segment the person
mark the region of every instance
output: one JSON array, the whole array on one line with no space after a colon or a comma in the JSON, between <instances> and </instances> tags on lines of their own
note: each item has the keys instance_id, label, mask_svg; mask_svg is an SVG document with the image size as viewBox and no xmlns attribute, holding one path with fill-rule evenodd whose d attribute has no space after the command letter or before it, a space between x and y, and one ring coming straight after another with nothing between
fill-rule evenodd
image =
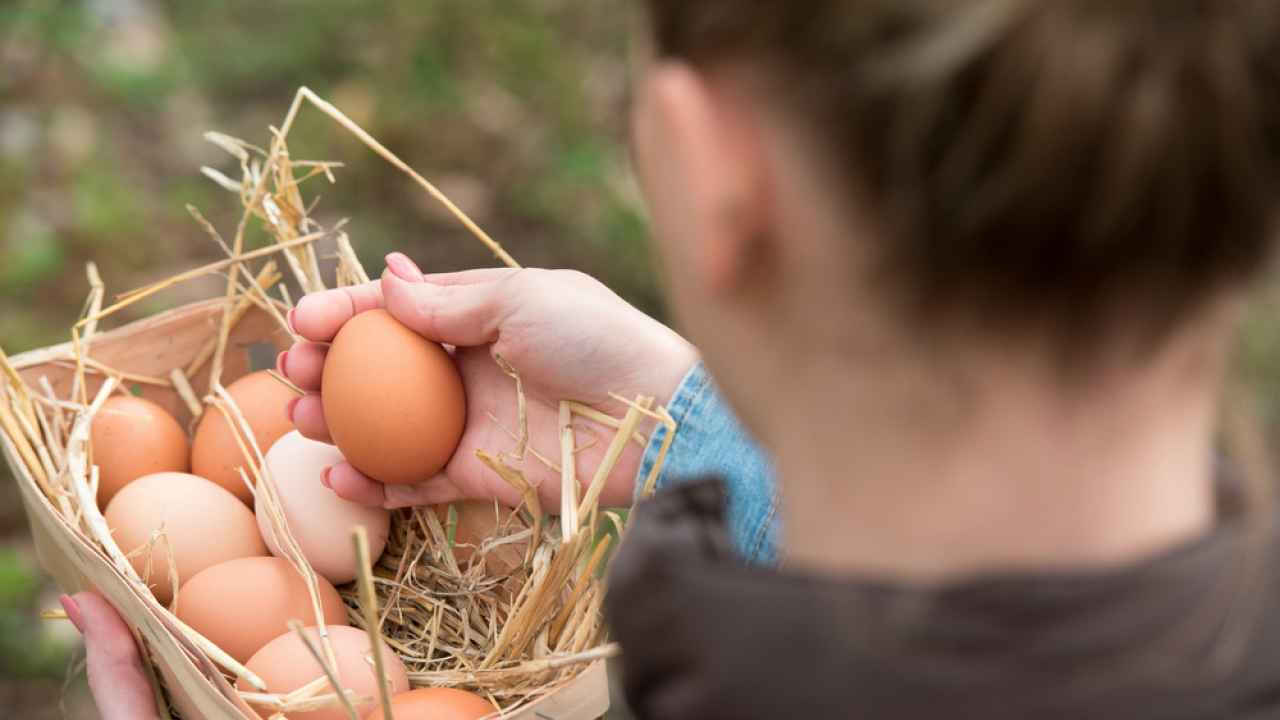
<instances>
[{"instance_id":1,"label":"person","mask_svg":"<svg viewBox=\"0 0 1280 720\"><path fill-rule=\"evenodd\" d=\"M284 372L315 394L326 341L355 313L380 305L427 338L455 346L472 408L462 447L442 476L409 489L384 487L341 465L325 476L334 492L359 502L394 506L514 494L475 462L471 450L510 442L487 414L510 423L511 382L489 359L497 352L523 375L533 447L554 449L555 400L568 397L614 411L606 391L653 394L681 421L656 498L636 505L634 525L612 565L607 615L623 650L624 686L637 714L646 718L863 717L1262 718L1280 713L1280 599L1270 559L1277 541L1257 439L1229 392L1233 349L1249 294L1272 260L1280 185L1280 6L1269 0L1202 2L1007 0L912 1L646 0L649 49L637 80L632 144L673 309L687 342L578 273L492 269L428 276L397 254L378 283L303 298L291 320L304 339L281 361ZM629 453L602 500L627 503L653 461L654 443ZM292 418L308 437L327 437L316 395L298 401ZM85 612L91 656L107 644ZM545 507L556 507L557 482L540 482Z\"/></svg>"}]
</instances>

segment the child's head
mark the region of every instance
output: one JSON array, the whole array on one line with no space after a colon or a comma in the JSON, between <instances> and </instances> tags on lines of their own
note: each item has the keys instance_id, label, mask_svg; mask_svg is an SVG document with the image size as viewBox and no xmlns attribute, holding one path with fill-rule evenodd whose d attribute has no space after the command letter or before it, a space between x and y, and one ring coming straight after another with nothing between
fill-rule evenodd
<instances>
[{"instance_id":1,"label":"child's head","mask_svg":"<svg viewBox=\"0 0 1280 720\"><path fill-rule=\"evenodd\" d=\"M641 81L634 127L638 162L680 316L710 356L719 342L743 352L753 332L816 346L892 317L897 325L933 331L963 326L1002 336L1047 335L1077 345L1115 336L1169 337L1216 299L1235 296L1268 266L1280 194L1280 2L1266 0L646 0L654 58Z\"/></svg>"}]
</instances>

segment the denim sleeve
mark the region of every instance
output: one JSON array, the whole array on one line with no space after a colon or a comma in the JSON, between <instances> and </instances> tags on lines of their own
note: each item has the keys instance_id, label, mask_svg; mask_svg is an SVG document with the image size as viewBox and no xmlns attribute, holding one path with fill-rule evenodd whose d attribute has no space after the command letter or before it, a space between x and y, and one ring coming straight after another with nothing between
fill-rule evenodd
<instances>
[{"instance_id":1,"label":"denim sleeve","mask_svg":"<svg viewBox=\"0 0 1280 720\"><path fill-rule=\"evenodd\" d=\"M659 489L670 484L711 475L718 476L725 482L729 497L728 517L729 529L736 548L750 562L768 565L776 563L777 497L773 467L763 450L749 436L720 393L703 365L699 362L681 382L668 407L678 427L656 485ZM650 440L637 476L637 494L643 490L643 484L654 464L667 431L661 427Z\"/></svg>"}]
</instances>

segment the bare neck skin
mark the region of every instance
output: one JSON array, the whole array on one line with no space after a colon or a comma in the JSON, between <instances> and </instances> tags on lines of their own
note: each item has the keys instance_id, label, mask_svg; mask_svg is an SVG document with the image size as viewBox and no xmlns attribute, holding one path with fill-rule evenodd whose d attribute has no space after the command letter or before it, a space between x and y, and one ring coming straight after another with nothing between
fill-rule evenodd
<instances>
[{"instance_id":1,"label":"bare neck skin","mask_svg":"<svg viewBox=\"0 0 1280 720\"><path fill-rule=\"evenodd\" d=\"M922 583L949 581L979 572L1109 567L1131 562L1205 533L1213 523L1212 438L1231 323L1215 317L1181 335L1143 366L1106 368L1079 383L1065 384L1035 358L994 350L936 348L950 370L942 371L934 359L891 353L875 361L816 357L790 375L795 380L763 429L777 460L783 499L786 561L795 567L843 575L869 575Z\"/></svg>"}]
</instances>

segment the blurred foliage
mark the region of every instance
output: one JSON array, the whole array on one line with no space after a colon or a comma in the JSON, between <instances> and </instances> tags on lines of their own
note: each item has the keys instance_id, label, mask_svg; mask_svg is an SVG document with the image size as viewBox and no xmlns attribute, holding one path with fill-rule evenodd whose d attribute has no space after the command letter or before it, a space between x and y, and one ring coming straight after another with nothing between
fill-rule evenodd
<instances>
[{"instance_id":1,"label":"blurred foliage","mask_svg":"<svg viewBox=\"0 0 1280 720\"><path fill-rule=\"evenodd\" d=\"M1269 437L1274 437L1280 426L1280 329L1275 320L1280 312L1280 288L1272 286L1259 293L1246 318L1241 338L1239 351L1240 381L1256 401L1256 409ZM1276 465L1280 467L1280 443L1272 442Z\"/></svg>"},{"instance_id":2,"label":"blurred foliage","mask_svg":"<svg viewBox=\"0 0 1280 720\"><path fill-rule=\"evenodd\" d=\"M222 229L234 226L237 201L197 175L202 163L233 171L235 166L199 136L212 128L264 145L298 87L305 84L330 99L445 190L518 258L530 265L573 267L595 274L645 310L662 314L622 141L625 112L627 10L623 0L571 3L564 0L392 0L373 4L353 0L193 3L176 0L20 0L0 6L0 278L0 345L13 352L63 339L84 295L83 263L97 260L110 290L117 293L218 255L183 209L194 203ZM345 162L335 188L322 187L321 220L351 219L352 240L373 271L389 249L405 249L431 271L493 264L487 253L407 181L318 113L305 111L291 138L294 155ZM179 289L167 297L172 305L192 298Z\"/></svg>"},{"instance_id":3,"label":"blurred foliage","mask_svg":"<svg viewBox=\"0 0 1280 720\"><path fill-rule=\"evenodd\" d=\"M623 141L626 103L627 0L385 0L310 0L191 2L184 0L5 0L0 3L0 346L11 354L65 340L87 293L84 262L94 260L113 295L221 256L184 209L193 203L229 236L239 216L238 199L199 176L199 166L210 165L236 175L235 163L200 137L213 129L265 146L301 84L328 98L446 192L521 261L530 266L571 267L596 275L647 312L662 314ZM290 137L294 157L342 161L336 186L311 185L322 196L316 217L327 225L348 217L351 238L372 275L388 250L403 249L431 272L494 265L494 259L414 186L322 115L306 109ZM26 547L25 522L12 492L0 511L0 699L6 677L60 676L66 647L45 637L33 613L52 597L30 559L8 548ZM210 294L210 285L177 288L110 323L122 322Z\"/></svg>"},{"instance_id":4,"label":"blurred foliage","mask_svg":"<svg viewBox=\"0 0 1280 720\"><path fill-rule=\"evenodd\" d=\"M71 647L65 639L60 639L45 631L49 629L46 623L36 620L37 607L45 581L38 567L13 549L0 546L0 677L62 677Z\"/></svg>"}]
</instances>

